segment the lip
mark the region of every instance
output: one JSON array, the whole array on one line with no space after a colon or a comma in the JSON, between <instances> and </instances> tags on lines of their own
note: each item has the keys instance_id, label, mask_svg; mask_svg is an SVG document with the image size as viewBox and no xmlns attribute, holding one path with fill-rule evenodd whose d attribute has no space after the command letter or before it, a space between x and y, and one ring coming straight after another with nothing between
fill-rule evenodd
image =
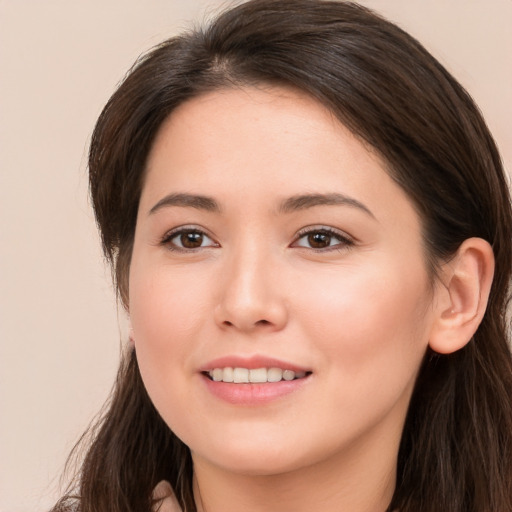
<instances>
[{"instance_id":1,"label":"lip","mask_svg":"<svg viewBox=\"0 0 512 512\"><path fill-rule=\"evenodd\" d=\"M300 390L310 381L311 369L277 359L259 355L248 357L228 356L215 359L207 363L200 368L201 378L207 390L215 397L230 404L240 406L260 406L276 401ZM289 381L282 380L274 383L250 383L238 384L213 381L204 374L215 368L227 368L225 367L254 369L275 367L296 372L306 372L306 377Z\"/></svg>"},{"instance_id":2,"label":"lip","mask_svg":"<svg viewBox=\"0 0 512 512\"><path fill-rule=\"evenodd\" d=\"M280 368L284 370L291 370L295 372L303 372L310 373L311 369L293 364L282 360L260 355L255 355L247 357L239 356L227 356L218 358L208 362L199 368L199 372L207 372L216 368L236 367L249 369L268 368Z\"/></svg>"}]
</instances>

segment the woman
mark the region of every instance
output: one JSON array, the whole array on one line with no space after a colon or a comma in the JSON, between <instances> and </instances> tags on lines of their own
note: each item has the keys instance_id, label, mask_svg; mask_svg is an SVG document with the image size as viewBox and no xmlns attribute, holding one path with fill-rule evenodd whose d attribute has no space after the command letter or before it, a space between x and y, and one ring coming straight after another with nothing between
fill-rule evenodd
<instances>
[{"instance_id":1,"label":"woman","mask_svg":"<svg viewBox=\"0 0 512 512\"><path fill-rule=\"evenodd\" d=\"M512 217L506 182L496 147L474 103L460 86L413 38L368 10L352 3L309 0L252 0L226 12L204 29L168 40L139 61L102 112L92 139L89 164L92 197L106 255L112 264L119 295L132 324L130 342L109 408L94 431L78 480L77 501L65 497L53 510L183 510L188 511L283 510L439 512L512 511L512 362L507 343L506 304L510 280Z\"/></svg>"}]
</instances>

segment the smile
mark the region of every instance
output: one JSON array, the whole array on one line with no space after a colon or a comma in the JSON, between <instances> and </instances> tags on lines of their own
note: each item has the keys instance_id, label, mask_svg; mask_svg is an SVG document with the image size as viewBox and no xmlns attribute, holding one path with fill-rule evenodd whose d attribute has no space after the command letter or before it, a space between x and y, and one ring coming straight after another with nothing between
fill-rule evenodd
<instances>
[{"instance_id":1,"label":"smile","mask_svg":"<svg viewBox=\"0 0 512 512\"><path fill-rule=\"evenodd\" d=\"M288 369L283 369L276 367L251 369L240 367L225 367L223 368L215 368L203 373L215 382L220 382L240 384L259 383L276 383L282 381L290 381L304 378L312 372L300 371L295 371Z\"/></svg>"}]
</instances>

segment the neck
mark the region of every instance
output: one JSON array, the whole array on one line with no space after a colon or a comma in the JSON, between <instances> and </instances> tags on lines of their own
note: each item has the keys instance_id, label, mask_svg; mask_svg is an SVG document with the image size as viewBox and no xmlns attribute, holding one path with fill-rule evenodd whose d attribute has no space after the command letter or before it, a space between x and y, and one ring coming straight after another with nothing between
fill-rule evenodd
<instances>
[{"instance_id":1,"label":"neck","mask_svg":"<svg viewBox=\"0 0 512 512\"><path fill-rule=\"evenodd\" d=\"M391 500L395 486L396 460L399 438L383 449L381 445L377 451L371 449L371 440L361 440L361 448L354 447L343 453L335 454L327 460L283 474L263 475L254 475L240 474L215 465L204 459L194 455L194 489L198 512L262 512L309 512L313 510L322 510L322 512L385 512Z\"/></svg>"}]
</instances>

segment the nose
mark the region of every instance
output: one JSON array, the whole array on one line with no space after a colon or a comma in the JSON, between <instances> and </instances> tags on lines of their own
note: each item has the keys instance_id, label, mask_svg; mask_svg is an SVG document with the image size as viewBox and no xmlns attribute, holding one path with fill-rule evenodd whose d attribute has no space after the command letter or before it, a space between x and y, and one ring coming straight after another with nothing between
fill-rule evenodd
<instances>
[{"instance_id":1,"label":"nose","mask_svg":"<svg viewBox=\"0 0 512 512\"><path fill-rule=\"evenodd\" d=\"M286 293L279 275L279 271L276 264L271 262L271 258L254 250L247 250L242 254L234 255L226 264L223 274L220 278L222 282L217 305L215 309L215 321L219 327L249 333L256 331L272 332L281 330L286 324L288 319L288 312L285 297Z\"/></svg>"}]
</instances>

